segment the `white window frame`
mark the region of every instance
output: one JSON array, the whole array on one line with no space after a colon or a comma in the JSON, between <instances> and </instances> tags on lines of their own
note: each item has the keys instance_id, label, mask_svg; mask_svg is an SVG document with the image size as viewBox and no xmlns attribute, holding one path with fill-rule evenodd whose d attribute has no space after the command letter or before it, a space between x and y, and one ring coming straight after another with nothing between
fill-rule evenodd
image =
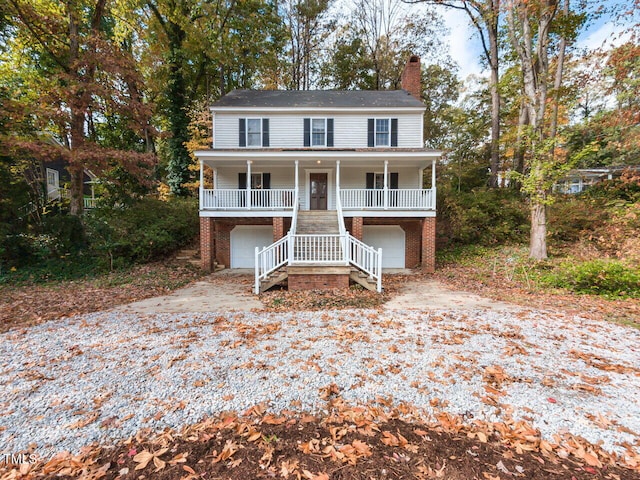
<instances>
[{"instance_id":1,"label":"white window frame","mask_svg":"<svg viewBox=\"0 0 640 480\"><path fill-rule=\"evenodd\" d=\"M261 148L263 139L263 119L254 117L250 118L246 117L245 120L245 143L246 147L251 148ZM249 138L250 133L249 130L249 125L250 121L258 121L259 127L259 140L257 145L250 145Z\"/></svg>"},{"instance_id":2,"label":"white window frame","mask_svg":"<svg viewBox=\"0 0 640 480\"><path fill-rule=\"evenodd\" d=\"M59 173L57 170L46 168L47 188L47 192L50 193L59 189Z\"/></svg>"},{"instance_id":3,"label":"white window frame","mask_svg":"<svg viewBox=\"0 0 640 480\"><path fill-rule=\"evenodd\" d=\"M374 143L375 147L390 147L391 143L391 118L374 118ZM386 133L387 137L387 142L383 144L378 142L378 121L382 121L387 120L387 129ZM384 133L383 131L379 133Z\"/></svg>"},{"instance_id":4,"label":"white window frame","mask_svg":"<svg viewBox=\"0 0 640 480\"><path fill-rule=\"evenodd\" d=\"M251 190L259 190L264 189L264 181L263 172L253 172L252 171L250 180ZM254 186L254 178L258 178L259 177L260 186Z\"/></svg>"},{"instance_id":5,"label":"white window frame","mask_svg":"<svg viewBox=\"0 0 640 480\"><path fill-rule=\"evenodd\" d=\"M374 172L374 176L373 189L377 190L381 190L384 189L384 172ZM379 183L377 182L381 182L379 187ZM386 176L389 177L389 175ZM387 184L388 186L388 181Z\"/></svg>"},{"instance_id":6,"label":"white window frame","mask_svg":"<svg viewBox=\"0 0 640 480\"><path fill-rule=\"evenodd\" d=\"M320 118L316 117L310 119L310 143L311 147L326 147L327 143L327 118ZM321 121L324 123L323 136L323 143L314 143L314 121Z\"/></svg>"}]
</instances>

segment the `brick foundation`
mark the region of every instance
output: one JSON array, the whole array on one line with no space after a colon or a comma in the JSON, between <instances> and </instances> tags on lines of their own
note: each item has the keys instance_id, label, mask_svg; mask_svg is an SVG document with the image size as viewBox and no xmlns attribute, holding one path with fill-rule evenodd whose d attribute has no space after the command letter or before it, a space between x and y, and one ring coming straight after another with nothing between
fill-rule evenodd
<instances>
[{"instance_id":1,"label":"brick foundation","mask_svg":"<svg viewBox=\"0 0 640 480\"><path fill-rule=\"evenodd\" d=\"M284 223L284 218L282 217L274 217L273 220L273 238L274 242L275 242L283 238L285 233L284 228L285 228Z\"/></svg>"},{"instance_id":2,"label":"brick foundation","mask_svg":"<svg viewBox=\"0 0 640 480\"><path fill-rule=\"evenodd\" d=\"M210 217L200 217L200 245L201 267L204 270L209 272L213 270L213 261L215 257L215 249L214 232L215 230L214 219Z\"/></svg>"},{"instance_id":3,"label":"brick foundation","mask_svg":"<svg viewBox=\"0 0 640 480\"><path fill-rule=\"evenodd\" d=\"M348 289L349 287L349 275L345 274L314 274L310 275L302 274L290 274L288 278L288 287L289 291L311 290Z\"/></svg>"},{"instance_id":4,"label":"brick foundation","mask_svg":"<svg viewBox=\"0 0 640 480\"><path fill-rule=\"evenodd\" d=\"M422 253L421 264L423 270L429 273L435 272L436 228L436 217L429 217L424 219L423 218L422 229Z\"/></svg>"},{"instance_id":5,"label":"brick foundation","mask_svg":"<svg viewBox=\"0 0 640 480\"><path fill-rule=\"evenodd\" d=\"M352 236L361 241L362 241L363 233L363 218L361 217L353 217L352 220L351 232L350 232Z\"/></svg>"},{"instance_id":6,"label":"brick foundation","mask_svg":"<svg viewBox=\"0 0 640 480\"><path fill-rule=\"evenodd\" d=\"M406 268L414 268L421 264L421 248L422 244L421 231L421 225L420 221L403 222L401 226L405 232L405 264Z\"/></svg>"}]
</instances>

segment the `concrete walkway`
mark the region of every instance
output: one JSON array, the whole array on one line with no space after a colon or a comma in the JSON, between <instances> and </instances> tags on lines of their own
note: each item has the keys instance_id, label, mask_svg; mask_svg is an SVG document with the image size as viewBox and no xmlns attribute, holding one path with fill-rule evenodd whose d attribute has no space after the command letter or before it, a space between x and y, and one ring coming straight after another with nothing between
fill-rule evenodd
<instances>
[{"instance_id":1,"label":"concrete walkway","mask_svg":"<svg viewBox=\"0 0 640 480\"><path fill-rule=\"evenodd\" d=\"M223 270L206 277L202 280L164 296L151 298L117 307L113 310L131 313L177 313L227 311L249 311L262 309L263 305L257 296L252 293L253 275L251 270ZM383 308L387 310L428 309L467 310L483 309L499 311L508 311L521 310L518 306L485 298L467 292L452 290L445 285L435 280L425 279L416 276L415 280L407 280L400 293L388 301Z\"/></svg>"}]
</instances>

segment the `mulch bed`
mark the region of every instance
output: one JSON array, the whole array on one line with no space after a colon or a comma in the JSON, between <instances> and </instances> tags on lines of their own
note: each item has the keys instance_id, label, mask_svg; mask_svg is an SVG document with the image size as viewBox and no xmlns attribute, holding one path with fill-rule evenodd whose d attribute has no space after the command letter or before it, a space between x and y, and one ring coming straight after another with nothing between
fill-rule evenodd
<instances>
[{"instance_id":1,"label":"mulch bed","mask_svg":"<svg viewBox=\"0 0 640 480\"><path fill-rule=\"evenodd\" d=\"M556 444L546 442L522 425L490 425L477 422L471 427L444 413L431 423L408 422L401 419L398 411L388 411L380 407L351 407L335 396L328 401L328 414L322 417L287 412L277 415L266 413L263 406L255 406L243 415L227 414L190 426L179 432L166 431L156 436L143 432L115 446L108 447L92 446L77 455L60 454L45 463L0 466L1 479L27 478L146 479L224 479L237 480L271 478L322 480L333 479L426 479L493 480L514 478L586 480L601 479L640 479L640 458L627 458L627 465L620 465L621 459L606 454L574 437L560 438Z\"/></svg>"}]
</instances>

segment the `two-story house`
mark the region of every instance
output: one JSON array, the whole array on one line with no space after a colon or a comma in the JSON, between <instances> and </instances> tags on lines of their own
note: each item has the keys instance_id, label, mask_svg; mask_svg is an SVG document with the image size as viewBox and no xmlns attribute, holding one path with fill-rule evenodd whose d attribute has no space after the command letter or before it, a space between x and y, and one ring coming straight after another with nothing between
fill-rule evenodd
<instances>
[{"instance_id":1,"label":"two-story house","mask_svg":"<svg viewBox=\"0 0 640 480\"><path fill-rule=\"evenodd\" d=\"M213 105L213 149L194 152L200 161L200 206L202 267L210 271L216 263L233 268L255 268L257 293L288 277L288 289L348 287L350 279L380 292L382 268L412 268L420 265L427 271L433 271L435 264L435 164L442 152L424 148L423 135L424 104L420 101L420 59L412 55L402 76L403 91L232 91Z\"/></svg>"}]
</instances>

